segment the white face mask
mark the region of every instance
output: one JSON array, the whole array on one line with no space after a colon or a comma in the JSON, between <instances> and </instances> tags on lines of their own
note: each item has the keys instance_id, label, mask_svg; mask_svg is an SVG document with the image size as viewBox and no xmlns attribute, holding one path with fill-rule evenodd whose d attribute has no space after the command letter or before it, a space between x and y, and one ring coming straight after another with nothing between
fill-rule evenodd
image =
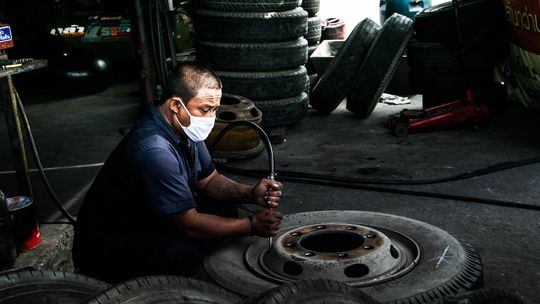
<instances>
[{"instance_id":1,"label":"white face mask","mask_svg":"<svg viewBox=\"0 0 540 304\"><path fill-rule=\"evenodd\" d=\"M215 120L215 116L209 117L202 117L192 116L184 104L180 99L175 98L175 100L178 100L185 110L190 118L190 124L187 128L183 126L178 118L178 114L174 114L176 119L183 130L190 139L196 142L204 141L208 136L214 126Z\"/></svg>"}]
</instances>

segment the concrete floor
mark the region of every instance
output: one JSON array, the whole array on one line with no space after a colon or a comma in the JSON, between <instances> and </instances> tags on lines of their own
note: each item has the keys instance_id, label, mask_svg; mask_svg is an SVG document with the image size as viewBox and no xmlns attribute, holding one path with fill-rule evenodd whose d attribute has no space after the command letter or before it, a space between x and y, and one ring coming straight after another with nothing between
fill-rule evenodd
<instances>
[{"instance_id":1,"label":"concrete floor","mask_svg":"<svg viewBox=\"0 0 540 304\"><path fill-rule=\"evenodd\" d=\"M540 129L539 114L511 104L505 112L493 118L490 123L478 131L467 129L416 134L401 138L394 136L383 126L387 116L404 108L421 108L420 97L416 96L409 105L399 106L379 104L372 115L366 120L357 119L344 108L344 102L331 116L321 116L311 110L307 118L297 125L287 129L286 143L275 146L277 172L284 170L348 177L414 179L437 178L481 168L498 163L540 156L540 143L536 131ZM382 212L408 217L438 226L471 245L479 252L484 264L485 286L507 290L531 304L540 302L540 257L539 220L538 211L467 202L363 190L303 184L288 182L285 189L281 210L284 214L321 210L361 210ZM136 85L130 82L115 85L98 94L72 98L47 97L21 93L44 165L52 170L47 171L50 181L58 195L72 213L76 213L80 200L109 153L140 114ZM533 164L496 173L455 182L418 186L390 186L394 188L417 190L510 201L538 205L540 194L540 164ZM10 149L4 120L0 120L0 176L0 187L9 197L17 194ZM31 173L35 202L40 223L65 221L52 205L37 174ZM231 166L268 170L265 153L253 159L231 162ZM240 181L254 182L255 178L237 177Z\"/></svg>"}]
</instances>

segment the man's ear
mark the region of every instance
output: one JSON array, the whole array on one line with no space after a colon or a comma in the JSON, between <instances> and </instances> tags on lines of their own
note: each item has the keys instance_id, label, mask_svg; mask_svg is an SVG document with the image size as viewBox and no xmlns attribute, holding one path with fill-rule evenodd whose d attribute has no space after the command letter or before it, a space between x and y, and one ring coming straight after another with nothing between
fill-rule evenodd
<instances>
[{"instance_id":1,"label":"man's ear","mask_svg":"<svg viewBox=\"0 0 540 304\"><path fill-rule=\"evenodd\" d=\"M180 109L178 109L182 106L180 105L181 99L178 97L172 97L167 100L167 101L169 109L174 112L178 114L179 114Z\"/></svg>"}]
</instances>

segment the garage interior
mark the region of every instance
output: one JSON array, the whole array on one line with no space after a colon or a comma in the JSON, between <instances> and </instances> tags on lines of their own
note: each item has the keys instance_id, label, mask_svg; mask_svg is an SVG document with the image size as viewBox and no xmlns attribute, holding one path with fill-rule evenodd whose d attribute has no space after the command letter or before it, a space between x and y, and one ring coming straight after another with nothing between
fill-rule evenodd
<instances>
[{"instance_id":1,"label":"garage interior","mask_svg":"<svg viewBox=\"0 0 540 304\"><path fill-rule=\"evenodd\" d=\"M409 218L436 226L475 249L482 261L483 279L479 287L503 290L524 303L538 303L540 299L538 284L540 280L540 242L537 236L540 226L538 216L540 191L538 130L540 126L539 113L535 106L510 99L499 72L508 64L507 56L492 63L492 85L474 91L476 100L490 108L488 118L462 121L457 117L448 124L431 124L437 128L410 127L404 135L389 126L389 117L397 118L405 110L421 111L459 99L465 99L461 85L479 78L478 74L456 82L459 89L451 90L430 82L411 84L411 64L404 48L383 87L385 96L378 96L371 113L352 113L344 97L331 109L306 105L306 111L292 122L265 124L263 110L262 123L272 142L275 159L276 179L282 181L285 188L279 211L286 215L319 211L355 211L376 212ZM70 214L75 216L86 192L109 154L144 111L149 102L159 97L159 81L174 62L192 59L198 55L194 36L178 8L171 17L171 40L162 42L163 46L176 48L176 59L167 58L168 49L149 57L146 52L152 49L151 42L145 46L133 29L138 21L130 15L137 11L137 5L148 5L146 1L33 1L40 14L29 13L28 4L0 3L0 24L9 24L14 36L14 46L6 49L9 59L25 58L46 59L47 64L12 75L13 83L24 107L46 176L57 197ZM9 121L10 109L4 103L1 109L6 119L1 119L0 188L6 197L31 196L41 234L39 246L20 253L13 265L3 270L7 272L26 267L63 272L74 272L70 257L72 225L57 208L39 172L28 138L24 140L28 180L21 176L21 158L13 148L15 135ZM336 32L343 42L363 18L369 18L382 27L383 2L388 13L390 1L366 1L364 8L344 1L321 0L318 14L321 19L341 18L345 26ZM260 143L256 150L215 159L219 171L236 180L252 184L268 174L268 154ZM336 54L316 54L325 41L308 46L311 56L305 65L312 90ZM93 26L132 27L118 36L88 38L88 29ZM62 69L90 70L89 75L66 76ZM191 2L171 1L172 6L190 8ZM442 298L426 299L409 303L441 303ZM10 97L8 84L1 86L4 100ZM72 61L59 59L59 50L65 50ZM415 1L430 3L425 8L453 1ZM81 62L101 62L97 69L86 66ZM1 79L7 79L8 68L0 71ZM452 263L453 256L446 256L440 263ZM462 0L463 4L483 0ZM154 60L168 62L158 66ZM459 48L454 48L454 54L459 57ZM223 92L228 93L226 81Z\"/></svg>"}]
</instances>

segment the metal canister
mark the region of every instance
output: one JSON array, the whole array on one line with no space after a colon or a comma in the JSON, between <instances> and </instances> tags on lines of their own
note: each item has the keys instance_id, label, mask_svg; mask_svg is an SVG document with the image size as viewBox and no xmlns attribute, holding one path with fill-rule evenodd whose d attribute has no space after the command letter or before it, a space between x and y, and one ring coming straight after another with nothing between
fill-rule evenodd
<instances>
[{"instance_id":1,"label":"metal canister","mask_svg":"<svg viewBox=\"0 0 540 304\"><path fill-rule=\"evenodd\" d=\"M6 269L11 267L14 265L17 255L14 243L12 229L12 219L6 203L4 194L0 189L0 270Z\"/></svg>"},{"instance_id":2,"label":"metal canister","mask_svg":"<svg viewBox=\"0 0 540 304\"><path fill-rule=\"evenodd\" d=\"M33 203L32 198L25 196L18 196L6 198L7 206L13 220L13 237L16 249L18 253L34 248L41 243L40 233L35 210Z\"/></svg>"}]
</instances>

